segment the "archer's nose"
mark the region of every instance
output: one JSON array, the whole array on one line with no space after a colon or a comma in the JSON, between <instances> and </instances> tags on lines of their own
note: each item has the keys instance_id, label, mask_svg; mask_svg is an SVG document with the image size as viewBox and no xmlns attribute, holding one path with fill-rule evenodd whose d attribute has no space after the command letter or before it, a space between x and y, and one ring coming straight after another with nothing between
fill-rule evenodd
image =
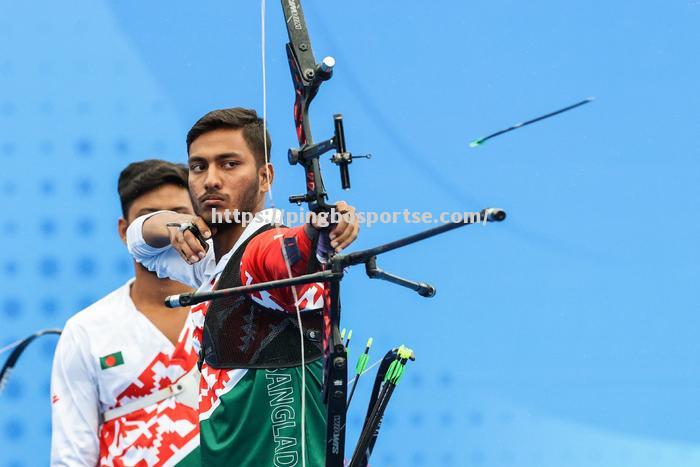
<instances>
[{"instance_id":1,"label":"archer's nose","mask_svg":"<svg viewBox=\"0 0 700 467\"><path fill-rule=\"evenodd\" d=\"M223 185L221 175L218 169L212 166L207 171L206 177L204 181L204 187L206 191L217 191L221 189Z\"/></svg>"}]
</instances>

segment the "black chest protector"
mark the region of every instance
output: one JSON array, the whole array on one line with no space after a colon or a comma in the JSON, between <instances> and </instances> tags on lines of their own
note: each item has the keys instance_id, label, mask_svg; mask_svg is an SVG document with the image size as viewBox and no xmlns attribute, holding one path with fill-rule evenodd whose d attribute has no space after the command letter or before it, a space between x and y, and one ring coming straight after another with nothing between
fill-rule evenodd
<instances>
[{"instance_id":1,"label":"black chest protector","mask_svg":"<svg viewBox=\"0 0 700 467\"><path fill-rule=\"evenodd\" d=\"M211 367L219 369L255 368L283 368L301 365L301 345L296 313L270 309L262 306L250 298L248 294L212 301L207 311L203 331L202 348L200 357ZM323 322L323 309L302 311L301 316L304 333L304 360L307 364L322 357ZM275 227L270 224L262 227L243 243L231 256L218 281L216 288L221 289L241 286L240 269L241 260L248 243L256 236ZM316 272L320 267L313 252L309 263L309 272ZM285 248L296 248L296 244L290 245L285 244ZM317 247L314 241L312 253Z\"/></svg>"}]
</instances>

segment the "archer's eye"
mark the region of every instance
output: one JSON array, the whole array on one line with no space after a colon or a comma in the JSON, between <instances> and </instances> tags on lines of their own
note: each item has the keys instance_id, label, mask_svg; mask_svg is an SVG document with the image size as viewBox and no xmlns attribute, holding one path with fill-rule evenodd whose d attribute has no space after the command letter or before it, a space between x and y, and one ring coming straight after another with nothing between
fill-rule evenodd
<instances>
[{"instance_id":1,"label":"archer's eye","mask_svg":"<svg viewBox=\"0 0 700 467\"><path fill-rule=\"evenodd\" d=\"M194 162L190 164L189 169L191 172L195 173L199 173L203 172L206 168L205 164L201 162Z\"/></svg>"},{"instance_id":2,"label":"archer's eye","mask_svg":"<svg viewBox=\"0 0 700 467\"><path fill-rule=\"evenodd\" d=\"M223 167L228 169L233 168L241 164L238 161L234 160L227 160L223 162Z\"/></svg>"}]
</instances>

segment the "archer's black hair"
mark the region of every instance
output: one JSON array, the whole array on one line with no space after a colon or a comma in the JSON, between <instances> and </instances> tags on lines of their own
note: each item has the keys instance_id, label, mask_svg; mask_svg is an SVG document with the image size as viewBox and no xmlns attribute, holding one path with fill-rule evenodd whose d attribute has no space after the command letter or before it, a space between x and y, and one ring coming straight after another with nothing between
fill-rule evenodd
<instances>
[{"instance_id":1,"label":"archer's black hair","mask_svg":"<svg viewBox=\"0 0 700 467\"><path fill-rule=\"evenodd\" d=\"M265 163L265 138L267 141L267 158L269 161L271 146L271 139L268 131L264 133L263 119L259 118L255 110L237 107L211 111L199 119L188 132L186 140L188 154L189 154L191 143L204 134L219 129L242 129L243 137L255 156L258 167Z\"/></svg>"},{"instance_id":2,"label":"archer's black hair","mask_svg":"<svg viewBox=\"0 0 700 467\"><path fill-rule=\"evenodd\" d=\"M122 212L124 219L127 219L128 210L133 203L138 197L164 185L170 184L182 187L188 190L188 170L186 166L162 160L150 159L129 164L120 174L118 181L118 191L121 203Z\"/></svg>"}]
</instances>

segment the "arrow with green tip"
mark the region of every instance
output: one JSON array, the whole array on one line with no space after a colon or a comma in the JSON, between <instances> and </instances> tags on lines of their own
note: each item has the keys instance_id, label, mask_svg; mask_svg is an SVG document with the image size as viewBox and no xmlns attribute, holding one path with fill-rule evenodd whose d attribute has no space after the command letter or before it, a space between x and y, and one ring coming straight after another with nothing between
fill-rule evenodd
<instances>
[{"instance_id":1,"label":"arrow with green tip","mask_svg":"<svg viewBox=\"0 0 700 467\"><path fill-rule=\"evenodd\" d=\"M487 136L475 140L469 143L469 146L473 148L480 146L486 141L493 138L514 130L531 124L554 116L573 109L593 101L594 97L589 97L589 98L553 112L551 112L541 116L524 122L518 123L510 127L491 134Z\"/></svg>"}]
</instances>

